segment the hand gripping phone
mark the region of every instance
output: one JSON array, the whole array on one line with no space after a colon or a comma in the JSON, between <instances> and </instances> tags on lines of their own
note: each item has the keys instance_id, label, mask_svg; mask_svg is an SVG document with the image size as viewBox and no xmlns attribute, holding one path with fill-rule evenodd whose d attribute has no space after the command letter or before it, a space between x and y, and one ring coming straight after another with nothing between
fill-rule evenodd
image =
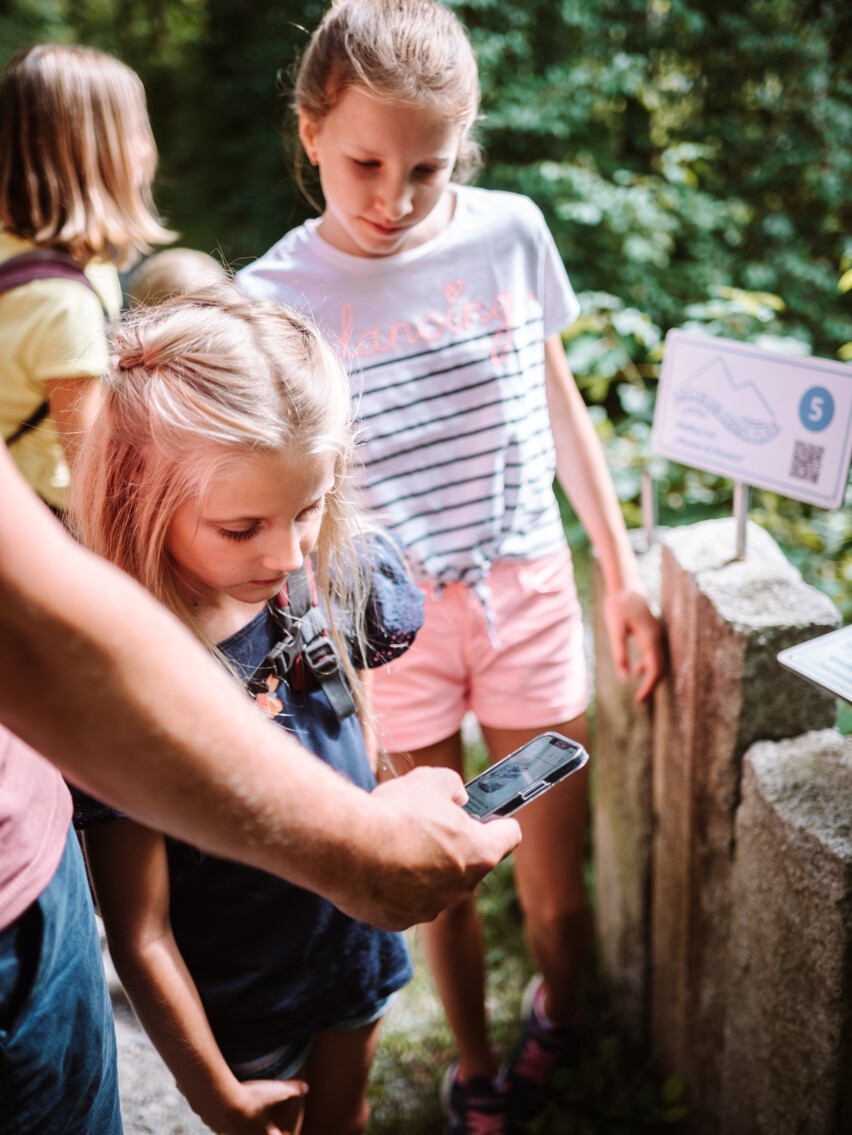
<instances>
[{"instance_id":1,"label":"hand gripping phone","mask_svg":"<svg viewBox=\"0 0 852 1135\"><path fill-rule=\"evenodd\" d=\"M554 732L547 732L533 739L465 785L469 798L463 806L472 816L482 821L492 818L509 816L585 765L589 756L582 746Z\"/></svg>"}]
</instances>

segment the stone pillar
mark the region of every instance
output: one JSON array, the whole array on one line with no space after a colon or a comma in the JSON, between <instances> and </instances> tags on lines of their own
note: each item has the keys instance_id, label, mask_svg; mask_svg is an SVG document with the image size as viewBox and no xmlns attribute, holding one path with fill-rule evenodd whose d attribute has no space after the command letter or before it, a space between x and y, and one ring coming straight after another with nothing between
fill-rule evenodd
<instances>
[{"instance_id":1,"label":"stone pillar","mask_svg":"<svg viewBox=\"0 0 852 1135\"><path fill-rule=\"evenodd\" d=\"M736 855L732 885L733 905L729 957L729 993L725 1017L721 1131L726 1135L845 1135L852 1131L852 739L824 730L779 743L761 742L745 754L741 802L736 821Z\"/></svg>"},{"instance_id":2,"label":"stone pillar","mask_svg":"<svg viewBox=\"0 0 852 1135\"><path fill-rule=\"evenodd\" d=\"M637 682L622 683L616 674L603 614L603 585L599 566L595 563L594 623L596 708L593 823L596 927L601 959L611 989L613 1005L623 1033L635 1047L647 1041L649 976L651 852L653 828L651 774L652 704L636 705ZM660 545L637 556L652 610L659 613Z\"/></svg>"},{"instance_id":3,"label":"stone pillar","mask_svg":"<svg viewBox=\"0 0 852 1135\"><path fill-rule=\"evenodd\" d=\"M767 533L750 523L747 560L734 561L735 525L732 518L671 530L662 538L661 605L668 638L671 671L655 699L653 790L655 821L651 898L651 1031L654 1048L668 1070L685 1074L694 1104L693 1131L718 1133L726 992L726 961L729 938L735 813L739 801L742 755L758 739L780 739L834 723L835 702L777 665L777 651L835 627L839 621L837 611L825 596L804 584Z\"/></svg>"}]
</instances>

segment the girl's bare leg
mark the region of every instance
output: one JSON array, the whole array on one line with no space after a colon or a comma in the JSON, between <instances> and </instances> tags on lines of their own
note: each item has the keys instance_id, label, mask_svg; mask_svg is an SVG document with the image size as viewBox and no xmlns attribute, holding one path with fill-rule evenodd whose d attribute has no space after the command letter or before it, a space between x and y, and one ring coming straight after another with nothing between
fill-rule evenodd
<instances>
[{"instance_id":1,"label":"girl's bare leg","mask_svg":"<svg viewBox=\"0 0 852 1135\"><path fill-rule=\"evenodd\" d=\"M305 1113L300 1135L363 1135L369 1122L370 1112L366 1097L368 1078L378 1043L381 1025L379 1021L350 1031L321 1033L316 1036L309 1058L299 1075L309 1083L310 1089L305 1099Z\"/></svg>"},{"instance_id":2,"label":"girl's bare leg","mask_svg":"<svg viewBox=\"0 0 852 1135\"><path fill-rule=\"evenodd\" d=\"M524 837L515 854L515 869L519 900L524 911L529 945L545 981L545 1011L555 1024L572 1022L580 979L591 936L591 916L586 897L583 876L583 846L587 817L588 771L586 767L517 813ZM483 733L493 761L500 759L545 730L502 730L483 727ZM588 747L588 730L585 715L557 725L551 728Z\"/></svg>"},{"instance_id":3,"label":"girl's bare leg","mask_svg":"<svg viewBox=\"0 0 852 1135\"><path fill-rule=\"evenodd\" d=\"M585 768L517 813L525 837L515 852L516 879L530 946L545 983L545 1010L554 1023L571 1022L576 1005L578 987L591 936L591 919L583 878L583 847L587 817L588 774ZM434 922L420 926L426 957L458 1047L462 1076L496 1076L497 1062L489 1043L484 1004L484 965L480 924L474 901L470 900L441 914ZM410 753L415 763L451 767L463 775L461 736L457 734L439 743ZM507 730L481 727L493 764L547 729ZM585 716L555 725L551 728L588 747L588 730Z\"/></svg>"},{"instance_id":4,"label":"girl's bare leg","mask_svg":"<svg viewBox=\"0 0 852 1135\"><path fill-rule=\"evenodd\" d=\"M495 1077L499 1065L489 1045L485 1015L483 950L479 918L474 900L468 901L444 911L432 922L418 927L427 961L459 1050L461 1075L465 1077L478 1076ZM410 752L416 765L449 767L463 775L461 734L457 733L436 744Z\"/></svg>"}]
</instances>

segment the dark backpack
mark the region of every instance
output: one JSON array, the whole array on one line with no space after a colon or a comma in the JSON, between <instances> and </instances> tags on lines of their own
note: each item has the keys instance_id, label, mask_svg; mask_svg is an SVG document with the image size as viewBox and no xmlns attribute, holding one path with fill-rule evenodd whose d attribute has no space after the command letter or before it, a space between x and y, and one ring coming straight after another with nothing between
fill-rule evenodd
<instances>
[{"instance_id":1,"label":"dark backpack","mask_svg":"<svg viewBox=\"0 0 852 1135\"><path fill-rule=\"evenodd\" d=\"M45 249L38 249L11 257L0 265L0 294L34 281L45 279L67 279L81 283L97 294L94 287L80 266L67 254ZM9 447L38 425L48 414L50 403L46 400L4 440Z\"/></svg>"}]
</instances>

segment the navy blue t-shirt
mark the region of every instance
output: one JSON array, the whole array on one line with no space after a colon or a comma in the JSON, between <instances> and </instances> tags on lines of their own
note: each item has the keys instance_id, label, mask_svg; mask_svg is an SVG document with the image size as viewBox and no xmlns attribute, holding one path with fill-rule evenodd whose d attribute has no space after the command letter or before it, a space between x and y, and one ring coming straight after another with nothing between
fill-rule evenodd
<instances>
[{"instance_id":1,"label":"navy blue t-shirt","mask_svg":"<svg viewBox=\"0 0 852 1135\"><path fill-rule=\"evenodd\" d=\"M352 920L324 898L260 870L204 854L178 841L167 839L171 894L170 916L175 939L196 984L218 1045L229 1063L246 1062L267 1054L289 1041L297 1040L367 1013L375 1002L405 985L414 971L402 936ZM321 689L295 690L282 682L273 693L283 707L275 719L307 748L367 792L375 786L359 722L354 715L338 721ZM374 544L373 594L368 617L369 659L358 658L358 665L378 664L405 651L422 619L422 596L404 573L396 549L384 540ZM267 609L218 647L240 674L251 675L278 640L281 632Z\"/></svg>"}]
</instances>

